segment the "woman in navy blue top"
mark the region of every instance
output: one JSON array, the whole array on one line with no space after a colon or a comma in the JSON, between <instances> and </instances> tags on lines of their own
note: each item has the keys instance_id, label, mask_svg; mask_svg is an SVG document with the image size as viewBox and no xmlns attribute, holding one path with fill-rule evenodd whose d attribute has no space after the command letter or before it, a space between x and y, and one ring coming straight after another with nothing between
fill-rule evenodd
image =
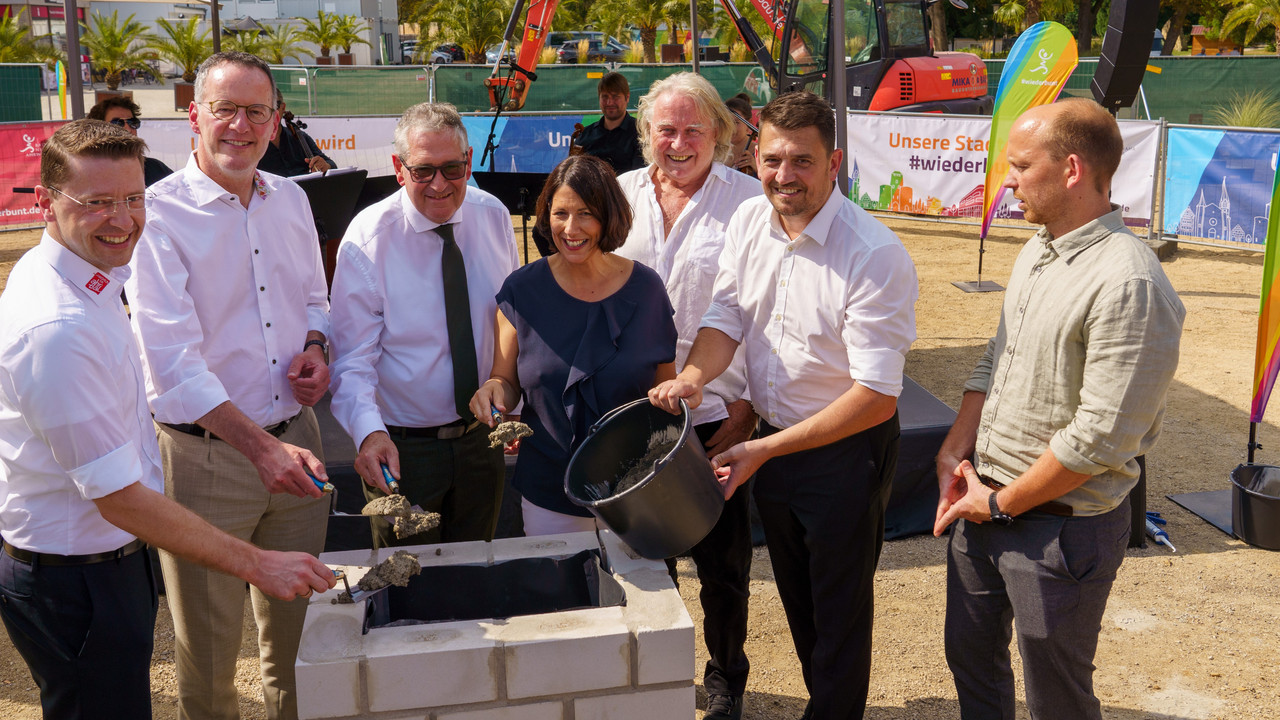
<instances>
[{"instance_id":1,"label":"woman in navy blue top","mask_svg":"<svg viewBox=\"0 0 1280 720\"><path fill-rule=\"evenodd\" d=\"M521 493L526 535L538 535L595 528L591 513L569 502L562 485L569 460L593 423L615 407L642 397L657 383L674 376L676 332L671 305L660 277L651 269L611 253L625 241L631 225L631 210L608 165L596 157L581 155L567 158L551 173L537 204L537 225L553 239L555 253L511 273L496 296L498 306L494 363L491 376L473 396L470 409L493 425L490 408L505 412L524 399L522 419L534 433L522 441L513 483Z\"/></svg>"}]
</instances>

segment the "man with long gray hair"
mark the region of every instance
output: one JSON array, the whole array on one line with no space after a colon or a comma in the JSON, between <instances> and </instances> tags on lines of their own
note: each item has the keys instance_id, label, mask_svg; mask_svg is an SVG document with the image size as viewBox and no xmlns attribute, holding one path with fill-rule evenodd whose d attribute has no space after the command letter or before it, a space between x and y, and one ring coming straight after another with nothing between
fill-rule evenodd
<instances>
[{"instance_id":1,"label":"man with long gray hair","mask_svg":"<svg viewBox=\"0 0 1280 720\"><path fill-rule=\"evenodd\" d=\"M339 249L332 292L335 389L332 405L334 416L360 448L355 464L370 500L389 492L380 466L386 466L409 501L442 516L438 528L400 539L378 519L373 528L375 546L493 539L506 471L501 450L488 447L488 426L476 420L467 406L481 379L488 379L494 352L495 296L503 281L519 264L509 211L493 196L468 184L473 154L459 113L448 103L423 103L407 109L396 126L392 161L403 189L359 213L347 230Z\"/></svg>"}]
</instances>

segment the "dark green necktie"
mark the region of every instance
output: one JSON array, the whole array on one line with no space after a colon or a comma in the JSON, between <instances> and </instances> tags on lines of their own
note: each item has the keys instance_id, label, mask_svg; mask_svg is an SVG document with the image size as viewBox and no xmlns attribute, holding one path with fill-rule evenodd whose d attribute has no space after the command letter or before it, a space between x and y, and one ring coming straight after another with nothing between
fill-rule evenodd
<instances>
[{"instance_id":1,"label":"dark green necktie","mask_svg":"<svg viewBox=\"0 0 1280 720\"><path fill-rule=\"evenodd\" d=\"M469 409L469 401L479 387L478 375L465 266L461 252L455 241L452 224L441 224L434 231L443 239L442 268L446 318L454 380L455 409L464 422L469 423L475 418Z\"/></svg>"}]
</instances>

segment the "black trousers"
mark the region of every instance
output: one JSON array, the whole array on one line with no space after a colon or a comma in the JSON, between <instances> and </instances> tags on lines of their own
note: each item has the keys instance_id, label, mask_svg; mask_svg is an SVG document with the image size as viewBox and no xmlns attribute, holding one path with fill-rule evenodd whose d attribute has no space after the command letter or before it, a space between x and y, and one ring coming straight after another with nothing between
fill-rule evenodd
<instances>
[{"instance_id":1,"label":"black trousers","mask_svg":"<svg viewBox=\"0 0 1280 720\"><path fill-rule=\"evenodd\" d=\"M67 567L23 563L0 551L0 616L16 649L22 655L39 689L44 718L61 720L78 719L151 718L150 665L158 600L148 553L140 551L118 560Z\"/></svg>"},{"instance_id":2,"label":"black trousers","mask_svg":"<svg viewBox=\"0 0 1280 720\"><path fill-rule=\"evenodd\" d=\"M502 450L489 447L487 426L481 424L461 437L449 440L392 437L400 456L401 476L399 482L401 492L410 502L428 512L441 514L441 524L429 531L401 539L396 537L392 524L380 517L370 520L374 548L470 541L492 541L496 530L504 486L505 468ZM367 502L384 495L381 491L361 483Z\"/></svg>"},{"instance_id":3,"label":"black trousers","mask_svg":"<svg viewBox=\"0 0 1280 720\"><path fill-rule=\"evenodd\" d=\"M884 537L884 515L891 492L899 445L899 422L896 413L892 419L865 431L822 447L770 459L757 472L754 490L777 585L811 701L813 720L855 720L863 718L868 692L872 653L873 579ZM779 431L762 424L762 437Z\"/></svg>"},{"instance_id":4,"label":"black trousers","mask_svg":"<svg viewBox=\"0 0 1280 720\"><path fill-rule=\"evenodd\" d=\"M691 549L701 587L700 600L704 615L703 625L704 637L710 657L704 669L704 688L708 694L743 695L750 666L744 650L747 631L750 569L752 554L749 486L744 484L726 503L719 519L708 535ZM723 420L696 426L695 430L704 446L720 427Z\"/></svg>"}]
</instances>

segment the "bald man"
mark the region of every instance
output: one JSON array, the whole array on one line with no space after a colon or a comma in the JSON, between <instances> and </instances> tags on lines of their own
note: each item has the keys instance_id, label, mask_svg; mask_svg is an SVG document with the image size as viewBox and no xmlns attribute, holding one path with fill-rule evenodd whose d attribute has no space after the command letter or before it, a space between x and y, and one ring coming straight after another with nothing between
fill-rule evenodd
<instances>
[{"instance_id":1,"label":"bald man","mask_svg":"<svg viewBox=\"0 0 1280 720\"><path fill-rule=\"evenodd\" d=\"M1100 704L1092 690L1093 664L1103 611L1127 544L1131 512L1127 497L1140 475L1136 458L1150 450L1159 435L1168 385L1176 368L1184 307L1151 250L1124 226L1120 208L1109 201L1112 177L1122 156L1123 142L1116 121L1091 99L1073 99L1029 110L1018 119L1008 140L1009 173L1003 185L1013 191L1026 220L1044 227L1026 244L1013 267L997 332L967 383L958 416L936 459L940 490L935 536L955 522L949 546L945 647L964 719L1015 718L1014 680L1008 651L1015 617L1029 711L1036 720L1100 718Z\"/></svg>"}]
</instances>

